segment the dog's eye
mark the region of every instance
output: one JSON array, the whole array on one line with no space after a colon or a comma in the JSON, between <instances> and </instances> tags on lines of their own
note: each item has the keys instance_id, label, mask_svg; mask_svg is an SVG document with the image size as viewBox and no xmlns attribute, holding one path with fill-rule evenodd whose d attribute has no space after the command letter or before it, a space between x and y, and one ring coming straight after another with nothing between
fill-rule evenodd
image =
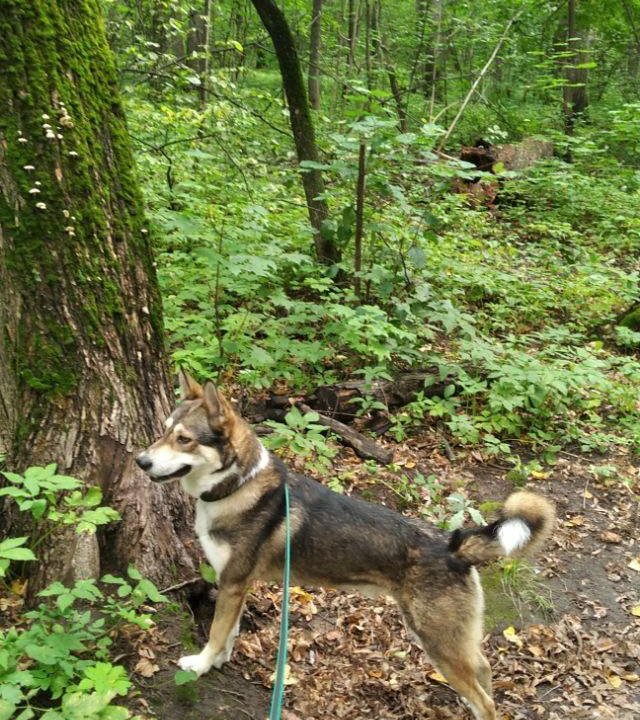
<instances>
[{"instance_id":1,"label":"dog's eye","mask_svg":"<svg viewBox=\"0 0 640 720\"><path fill-rule=\"evenodd\" d=\"M178 435L177 438L178 443L184 445L190 444L193 440L191 438L185 435Z\"/></svg>"}]
</instances>

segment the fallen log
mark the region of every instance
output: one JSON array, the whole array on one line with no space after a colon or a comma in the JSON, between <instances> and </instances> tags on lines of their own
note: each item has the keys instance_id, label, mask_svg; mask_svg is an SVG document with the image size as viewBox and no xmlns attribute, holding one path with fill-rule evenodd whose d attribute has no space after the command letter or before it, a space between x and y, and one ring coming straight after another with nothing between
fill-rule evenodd
<instances>
[{"instance_id":1,"label":"fallen log","mask_svg":"<svg viewBox=\"0 0 640 720\"><path fill-rule=\"evenodd\" d=\"M337 435L361 457L367 459L373 459L384 465L388 465L393 459L393 449L383 446L347 425L337 420L318 413L319 417L318 422L322 425L328 428ZM303 413L314 412L313 408L301 402L296 404Z\"/></svg>"},{"instance_id":2,"label":"fallen log","mask_svg":"<svg viewBox=\"0 0 640 720\"><path fill-rule=\"evenodd\" d=\"M524 138L521 142L499 145L490 145L481 141L475 146L462 146L460 154L460 159L473 165L481 171L495 173L495 165L500 165L507 170L521 170L531 166L541 159L552 157L554 153L554 147L552 142L530 138Z\"/></svg>"},{"instance_id":3,"label":"fallen log","mask_svg":"<svg viewBox=\"0 0 640 720\"><path fill-rule=\"evenodd\" d=\"M425 398L443 394L448 379L440 380L438 369L434 367L422 371L404 372L389 380L383 379L370 382L362 380L352 380L329 386L322 386L316 389L307 403L317 411L342 421L349 421L356 417L359 406L359 399L372 398L384 404L388 410L403 406L415 399L419 392L423 392Z\"/></svg>"},{"instance_id":4,"label":"fallen log","mask_svg":"<svg viewBox=\"0 0 640 720\"><path fill-rule=\"evenodd\" d=\"M260 424L268 419L282 422L294 404L303 412L317 412L320 416L319 423L330 429L347 445L353 448L360 457L373 459L385 465L392 461L393 450L385 447L346 424L358 417L359 399L374 399L384 404L385 410L375 411L369 423L369 429L377 434L383 434L391 424L386 412L402 406L412 401L422 392L426 398L443 394L451 379L440 379L438 368L434 367L418 371L404 372L389 380L385 379L369 382L362 380L350 380L330 386L322 386L306 397L272 394L254 399L242 407L242 412L256 427L260 434L270 433L270 428Z\"/></svg>"}]
</instances>

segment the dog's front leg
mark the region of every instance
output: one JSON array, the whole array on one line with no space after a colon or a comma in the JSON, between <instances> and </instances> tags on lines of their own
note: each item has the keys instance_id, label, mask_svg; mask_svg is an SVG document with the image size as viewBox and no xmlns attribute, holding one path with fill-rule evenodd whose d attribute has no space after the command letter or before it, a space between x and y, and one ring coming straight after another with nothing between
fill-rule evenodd
<instances>
[{"instance_id":1,"label":"dog's front leg","mask_svg":"<svg viewBox=\"0 0 640 720\"><path fill-rule=\"evenodd\" d=\"M178 664L184 670L191 670L201 675L209 671L211 667L221 668L223 664L229 660L237 633L245 595L247 587L239 585L219 588L214 617L210 630L210 639L199 654L180 658Z\"/></svg>"}]
</instances>

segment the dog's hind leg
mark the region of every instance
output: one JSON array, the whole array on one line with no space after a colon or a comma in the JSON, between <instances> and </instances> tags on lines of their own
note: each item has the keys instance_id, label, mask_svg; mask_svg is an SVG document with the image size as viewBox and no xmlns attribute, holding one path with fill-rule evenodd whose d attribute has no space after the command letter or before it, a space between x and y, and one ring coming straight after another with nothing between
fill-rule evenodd
<instances>
[{"instance_id":1,"label":"dog's hind leg","mask_svg":"<svg viewBox=\"0 0 640 720\"><path fill-rule=\"evenodd\" d=\"M496 720L496 712L492 696L490 667L486 659L478 647L468 642L470 638L459 635L460 627L448 635L446 627L437 628L432 625L425 634L420 627L416 630L420 640L420 644L427 654L430 660L438 669L454 690L468 702L476 720Z\"/></svg>"},{"instance_id":2,"label":"dog's hind leg","mask_svg":"<svg viewBox=\"0 0 640 720\"><path fill-rule=\"evenodd\" d=\"M209 640L203 649L199 654L180 658L179 665L184 670L192 670L200 675L206 673L212 667L220 668L230 658L234 643L239 627L239 623L247 587L242 584L220 588L217 599L214 617L210 630Z\"/></svg>"},{"instance_id":3,"label":"dog's hind leg","mask_svg":"<svg viewBox=\"0 0 640 720\"><path fill-rule=\"evenodd\" d=\"M496 720L496 712L492 697L490 667L480 647L482 636L482 615L483 611L482 592L476 577L472 576L468 582L438 596L426 597L422 588L418 591L414 583L409 593L398 599L412 636L417 636L420 645L448 682L469 704L477 720Z\"/></svg>"},{"instance_id":4,"label":"dog's hind leg","mask_svg":"<svg viewBox=\"0 0 640 720\"><path fill-rule=\"evenodd\" d=\"M465 655L449 647L442 654L443 647L436 649L431 645L428 650L429 657L436 665L449 684L468 702L477 720L496 720L496 713L492 697L486 692L481 681L477 666Z\"/></svg>"},{"instance_id":5,"label":"dog's hind leg","mask_svg":"<svg viewBox=\"0 0 640 720\"><path fill-rule=\"evenodd\" d=\"M476 667L476 675L482 687L489 697L493 698L492 677L491 667L486 657L483 652L479 649Z\"/></svg>"}]
</instances>

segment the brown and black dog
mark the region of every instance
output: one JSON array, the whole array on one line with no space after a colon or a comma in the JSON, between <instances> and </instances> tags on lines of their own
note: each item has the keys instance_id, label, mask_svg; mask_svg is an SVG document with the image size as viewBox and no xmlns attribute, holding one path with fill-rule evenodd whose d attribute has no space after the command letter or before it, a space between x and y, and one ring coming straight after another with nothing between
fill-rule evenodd
<instances>
[{"instance_id":1,"label":"brown and black dog","mask_svg":"<svg viewBox=\"0 0 640 720\"><path fill-rule=\"evenodd\" d=\"M183 400L166 421L164 435L136 458L139 465L156 483L179 479L187 493L197 498L195 529L207 557L217 574L219 592L209 640L200 654L180 658L180 667L204 674L212 667L219 668L229 659L237 633L245 596L253 580L281 580L284 554L285 481L289 485L291 508L291 578L295 584L357 589L369 595L386 594L397 600L412 639L420 645L454 689L468 701L477 720L494 720L496 716L492 695L490 666L480 646L483 633L483 593L475 566L506 556L518 556L539 546L551 533L555 519L554 507L546 499L528 492L516 492L507 499L498 519L485 527L459 530L452 534L411 521L389 509L332 492L318 482L289 471L282 462L268 453L250 427L210 381L202 386L182 373Z\"/></svg>"}]
</instances>

